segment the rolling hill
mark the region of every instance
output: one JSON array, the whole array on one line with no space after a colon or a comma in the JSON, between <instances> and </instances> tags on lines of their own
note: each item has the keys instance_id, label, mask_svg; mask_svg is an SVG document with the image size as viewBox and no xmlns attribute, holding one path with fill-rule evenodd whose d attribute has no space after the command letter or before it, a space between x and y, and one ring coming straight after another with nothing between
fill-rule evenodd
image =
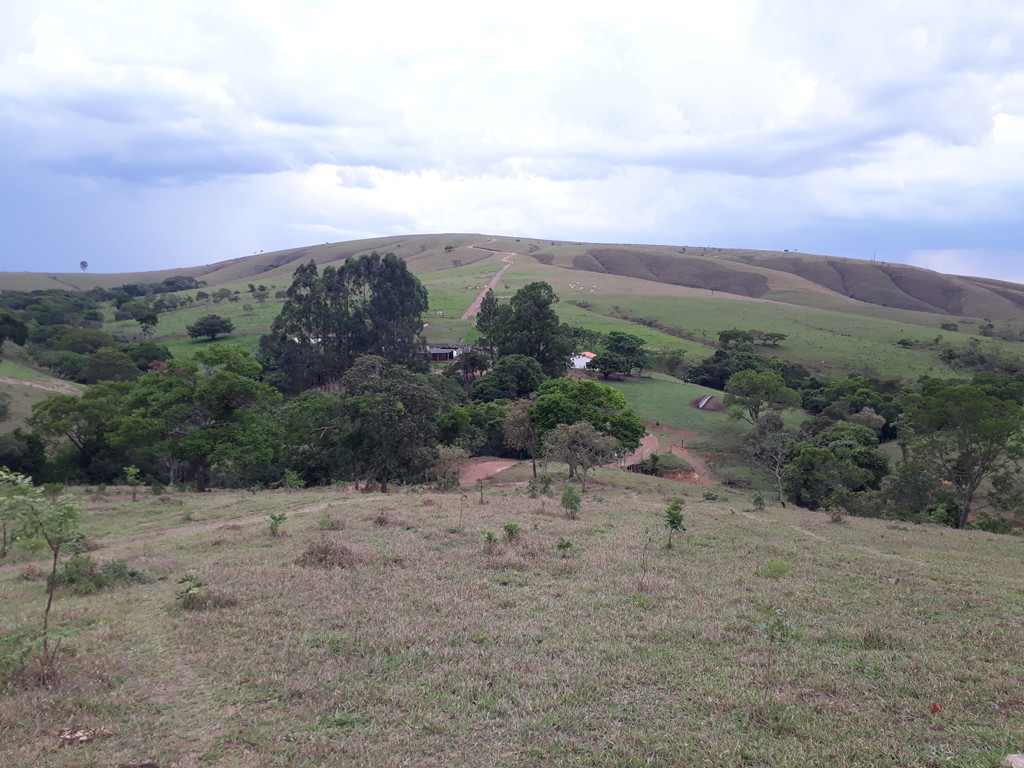
<instances>
[{"instance_id":1,"label":"rolling hill","mask_svg":"<svg viewBox=\"0 0 1024 768\"><path fill-rule=\"evenodd\" d=\"M441 234L378 238L308 246L230 259L209 265L145 272L115 274L68 273L64 274L2 273L3 287L16 290L59 288L86 290L94 286L115 287L125 283L154 283L174 275L188 275L215 287L259 278L260 282L289 279L296 266L311 259L322 266L375 250L399 254L418 275L472 265L499 251L517 253L536 264L581 272L580 280L588 280L587 274L622 277L714 293L815 306L826 296L851 312L854 303L871 307L1005 321L1018 319L1024 311L1024 286L986 278L949 275L906 265L800 253L682 246L610 245L559 242L469 234Z\"/></svg>"}]
</instances>

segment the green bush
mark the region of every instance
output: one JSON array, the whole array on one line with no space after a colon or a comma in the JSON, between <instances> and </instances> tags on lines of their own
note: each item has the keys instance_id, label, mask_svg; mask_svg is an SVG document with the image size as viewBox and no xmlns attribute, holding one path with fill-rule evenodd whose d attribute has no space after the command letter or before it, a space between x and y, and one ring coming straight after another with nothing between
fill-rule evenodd
<instances>
[{"instance_id":1,"label":"green bush","mask_svg":"<svg viewBox=\"0 0 1024 768\"><path fill-rule=\"evenodd\" d=\"M74 594L91 594L105 588L120 584L138 583L148 581L141 572L129 567L125 561L108 561L101 564L94 562L89 556L78 554L68 559L58 568L54 581L57 586L69 587Z\"/></svg>"},{"instance_id":2,"label":"green bush","mask_svg":"<svg viewBox=\"0 0 1024 768\"><path fill-rule=\"evenodd\" d=\"M0 691L9 688L23 669L37 647L35 640L36 632L30 627L21 627L4 635L0 635Z\"/></svg>"},{"instance_id":3,"label":"green bush","mask_svg":"<svg viewBox=\"0 0 1024 768\"><path fill-rule=\"evenodd\" d=\"M281 488L295 490L306 488L306 483L298 472L291 469L285 469L281 480L279 484Z\"/></svg>"},{"instance_id":4,"label":"green bush","mask_svg":"<svg viewBox=\"0 0 1024 768\"><path fill-rule=\"evenodd\" d=\"M996 534L1006 534L1010 532L1010 525L1005 519L997 517L987 517L973 521L967 524L966 529L973 530L981 530Z\"/></svg>"},{"instance_id":5,"label":"green bush","mask_svg":"<svg viewBox=\"0 0 1024 768\"><path fill-rule=\"evenodd\" d=\"M571 519L575 519L579 513L581 505L581 492L577 487L571 484L566 484L563 488L561 499L561 505L566 511L567 516Z\"/></svg>"}]
</instances>

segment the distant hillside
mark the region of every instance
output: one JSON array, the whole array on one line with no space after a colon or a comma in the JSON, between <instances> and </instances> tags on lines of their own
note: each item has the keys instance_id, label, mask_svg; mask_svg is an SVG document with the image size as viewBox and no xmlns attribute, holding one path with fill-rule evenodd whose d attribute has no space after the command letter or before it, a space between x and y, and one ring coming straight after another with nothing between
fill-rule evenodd
<instances>
[{"instance_id":1,"label":"distant hillside","mask_svg":"<svg viewBox=\"0 0 1024 768\"><path fill-rule=\"evenodd\" d=\"M493 251L513 251L544 265L740 296L813 306L822 303L822 295L890 309L942 314L955 317L1015 320L1024 312L1024 286L986 278L954 276L905 265L799 253L685 246L606 245L467 234L438 234L388 237L308 246L236 258L208 265L158 271L114 274L69 273L65 274L0 273L2 288L21 290L56 288L87 290L93 286L114 287L127 283L154 283L175 275L190 275L212 287L248 281L288 280L297 265L311 259L321 266L374 250L399 254L419 274L467 266L490 256Z\"/></svg>"}]
</instances>

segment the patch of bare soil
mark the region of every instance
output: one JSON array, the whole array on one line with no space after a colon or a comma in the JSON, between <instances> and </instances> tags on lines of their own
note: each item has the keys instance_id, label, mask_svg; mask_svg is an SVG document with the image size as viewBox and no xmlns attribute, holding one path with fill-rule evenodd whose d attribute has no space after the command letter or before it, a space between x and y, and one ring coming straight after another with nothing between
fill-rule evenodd
<instances>
[{"instance_id":1,"label":"patch of bare soil","mask_svg":"<svg viewBox=\"0 0 1024 768\"><path fill-rule=\"evenodd\" d=\"M715 485L703 460L685 448L685 438L693 439L699 437L699 432L658 426L657 429L663 432L682 435L682 439L679 445L673 443L667 446L667 451L683 459L691 466L692 470L683 470L662 475L665 479L686 483L702 485ZM661 451L661 444L659 439L655 434L647 433L641 441L640 447L626 458L624 465L629 466L640 462ZM614 468L617 464L605 465Z\"/></svg>"},{"instance_id":2,"label":"patch of bare soil","mask_svg":"<svg viewBox=\"0 0 1024 768\"><path fill-rule=\"evenodd\" d=\"M507 460L485 459L473 462L463 467L460 471L460 485L471 485L480 480L487 479L495 475L504 470L514 466L519 462Z\"/></svg>"}]
</instances>

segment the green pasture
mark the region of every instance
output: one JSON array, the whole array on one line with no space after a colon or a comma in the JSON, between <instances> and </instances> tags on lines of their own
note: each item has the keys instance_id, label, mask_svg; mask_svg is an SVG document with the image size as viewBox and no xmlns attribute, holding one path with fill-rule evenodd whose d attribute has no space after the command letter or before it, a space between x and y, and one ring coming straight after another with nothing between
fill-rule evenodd
<instances>
[{"instance_id":1,"label":"green pasture","mask_svg":"<svg viewBox=\"0 0 1024 768\"><path fill-rule=\"evenodd\" d=\"M804 766L994 768L1024 741L1024 710L1019 691L1024 604L1020 538L864 519L832 524L826 515L798 509L755 511L741 494L713 502L655 485L637 489L597 484L575 520L562 515L557 496L529 498L523 489L497 487L443 494L427 489L383 495L328 489L273 493L221 492L131 500L124 489L79 494L93 562L122 560L146 578L88 594L59 589L50 625L64 635L57 658L58 677L45 687L33 683L33 658L0 696L0 765L58 768L143 765L310 766L472 765L477 766ZM37 628L45 598L45 555L16 550L0 568L0 636L8 653L18 649L16 630ZM685 531L666 549L664 507L674 495L684 496ZM87 744L62 747L57 732L72 727L102 730ZM202 584L189 608L179 596L186 576ZM269 514L285 515L279 535L269 533ZM629 473L598 469L602 479Z\"/></svg>"},{"instance_id":2,"label":"green pasture","mask_svg":"<svg viewBox=\"0 0 1024 768\"><path fill-rule=\"evenodd\" d=\"M905 349L896 344L905 337L917 342L932 342L938 334L951 341L969 338L964 334L949 333L879 318L871 318L804 307L728 299L643 296L597 296L587 299L598 312L624 312L643 318L651 318L687 331L714 344L720 331L735 328L746 330L754 329L786 333L788 338L778 346L758 348L763 354L780 357L803 365L816 374L832 377L844 377L851 371L871 370L880 375L914 379L922 375L947 376L953 373L930 349Z\"/></svg>"}]
</instances>

